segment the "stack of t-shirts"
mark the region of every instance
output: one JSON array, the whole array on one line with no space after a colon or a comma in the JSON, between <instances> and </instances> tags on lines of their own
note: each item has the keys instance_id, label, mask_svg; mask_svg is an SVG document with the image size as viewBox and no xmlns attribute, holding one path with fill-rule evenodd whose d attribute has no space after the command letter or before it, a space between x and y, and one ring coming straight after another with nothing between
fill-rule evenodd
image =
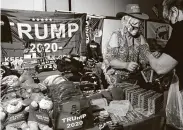
<instances>
[{"instance_id":1,"label":"stack of t-shirts","mask_svg":"<svg viewBox=\"0 0 183 130\"><path fill-rule=\"evenodd\" d=\"M159 110L160 112L163 107L163 94L159 93L156 93L156 94L149 98L148 101L148 111L153 114L155 114L159 112Z\"/></svg>"},{"instance_id":2,"label":"stack of t-shirts","mask_svg":"<svg viewBox=\"0 0 183 130\"><path fill-rule=\"evenodd\" d=\"M132 93L131 94L131 103L133 107L136 107L138 104L138 95L141 93L146 92L146 90L141 88L137 90Z\"/></svg>"},{"instance_id":3,"label":"stack of t-shirts","mask_svg":"<svg viewBox=\"0 0 183 130\"><path fill-rule=\"evenodd\" d=\"M149 109L148 108L148 99L154 95L156 94L156 92L152 90L150 90L148 91L141 96L140 99L140 108L144 109L145 110Z\"/></svg>"},{"instance_id":4,"label":"stack of t-shirts","mask_svg":"<svg viewBox=\"0 0 183 130\"><path fill-rule=\"evenodd\" d=\"M140 87L140 86L137 85L133 87L127 87L123 89L125 90L123 90L125 94L125 99L130 101L129 96L128 95L129 91L134 91L141 88Z\"/></svg>"}]
</instances>

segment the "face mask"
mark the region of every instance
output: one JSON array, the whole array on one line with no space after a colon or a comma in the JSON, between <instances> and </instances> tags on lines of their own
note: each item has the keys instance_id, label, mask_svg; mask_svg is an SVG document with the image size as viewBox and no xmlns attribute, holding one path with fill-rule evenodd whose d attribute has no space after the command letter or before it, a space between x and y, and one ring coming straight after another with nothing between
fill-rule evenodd
<instances>
[{"instance_id":1,"label":"face mask","mask_svg":"<svg viewBox=\"0 0 183 130\"><path fill-rule=\"evenodd\" d=\"M133 37L135 37L139 35L140 25L141 27L141 21L137 19L133 18L132 17L128 24L129 26L128 25L128 30L131 35L133 35Z\"/></svg>"}]
</instances>

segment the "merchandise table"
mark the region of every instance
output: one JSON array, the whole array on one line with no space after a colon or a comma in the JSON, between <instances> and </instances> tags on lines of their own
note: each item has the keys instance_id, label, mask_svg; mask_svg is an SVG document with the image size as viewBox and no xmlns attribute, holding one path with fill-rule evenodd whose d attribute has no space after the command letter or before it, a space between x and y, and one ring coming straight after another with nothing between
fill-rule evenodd
<instances>
[{"instance_id":1,"label":"merchandise table","mask_svg":"<svg viewBox=\"0 0 183 130\"><path fill-rule=\"evenodd\" d=\"M135 122L130 122L126 124L122 124L123 128L119 129L120 130L162 130L163 124L164 123L163 120L164 113L163 115L163 110L162 110L155 115L153 115L149 117L145 117L141 120L133 121ZM90 97L92 99L99 99L104 97L110 100L111 100L111 95L107 92L103 92L102 94L100 93L101 94L96 94ZM100 129L96 127L98 126L96 126L93 128L87 130L95 130ZM109 128L105 128L102 130L112 130Z\"/></svg>"},{"instance_id":2,"label":"merchandise table","mask_svg":"<svg viewBox=\"0 0 183 130\"><path fill-rule=\"evenodd\" d=\"M145 119L141 120L140 120L136 122L125 124L123 125L123 129L119 129L122 130L162 130L161 127L161 119L162 119L160 115L155 115L151 116ZM99 129L96 125L95 127L94 127L86 130L99 130ZM102 130L111 130L111 129L106 127Z\"/></svg>"},{"instance_id":3,"label":"merchandise table","mask_svg":"<svg viewBox=\"0 0 183 130\"><path fill-rule=\"evenodd\" d=\"M123 124L123 129L121 130L139 130L137 129L142 130L161 130L161 126L162 122L161 123L162 116L160 115L154 115L152 116L151 116L135 122L130 122L127 124ZM107 92L102 92L102 96L101 93L96 94L90 97L90 99L96 99L105 97L106 98L110 100L111 100L111 95ZM48 72L44 72L40 74L38 74L38 78L39 77L41 81L46 78L46 77L50 75L50 71L48 74ZM88 130L99 130L98 126L94 126L93 128L87 129ZM55 71L51 71L52 74L58 74L61 72ZM110 128L106 128L106 127L102 130L111 130Z\"/></svg>"}]
</instances>

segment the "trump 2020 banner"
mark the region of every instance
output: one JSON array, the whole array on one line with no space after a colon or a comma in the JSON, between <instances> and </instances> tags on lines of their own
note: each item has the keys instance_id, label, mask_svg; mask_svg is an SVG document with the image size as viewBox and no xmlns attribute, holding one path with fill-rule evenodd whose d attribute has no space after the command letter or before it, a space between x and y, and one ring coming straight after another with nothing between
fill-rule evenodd
<instances>
[{"instance_id":1,"label":"trump 2020 banner","mask_svg":"<svg viewBox=\"0 0 183 130\"><path fill-rule=\"evenodd\" d=\"M11 61L15 59L26 57L24 57L25 49L29 50L26 53L30 54L29 58L36 58L46 56L57 57L61 55L73 54L84 55L86 50L85 26L86 14L77 14L57 12L48 12L28 11L6 10L1 9L1 15L4 15L8 17L10 25L12 37L12 43L2 42L1 46L2 50L2 54L4 61ZM0 25L3 26L2 20Z\"/></svg>"}]
</instances>

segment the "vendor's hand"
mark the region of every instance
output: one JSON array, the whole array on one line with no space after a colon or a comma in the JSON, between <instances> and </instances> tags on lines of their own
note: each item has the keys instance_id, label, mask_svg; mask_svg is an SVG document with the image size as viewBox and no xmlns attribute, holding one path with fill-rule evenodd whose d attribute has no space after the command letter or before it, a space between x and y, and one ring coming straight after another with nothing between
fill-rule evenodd
<instances>
[{"instance_id":1,"label":"vendor's hand","mask_svg":"<svg viewBox=\"0 0 183 130\"><path fill-rule=\"evenodd\" d=\"M139 65L137 64L139 63L133 62L128 62L127 65L126 69L132 72L136 70Z\"/></svg>"},{"instance_id":2,"label":"vendor's hand","mask_svg":"<svg viewBox=\"0 0 183 130\"><path fill-rule=\"evenodd\" d=\"M28 112L30 108L29 106L25 108L25 112L26 110Z\"/></svg>"},{"instance_id":3,"label":"vendor's hand","mask_svg":"<svg viewBox=\"0 0 183 130\"><path fill-rule=\"evenodd\" d=\"M38 107L38 105L36 101L34 101L30 104L34 107Z\"/></svg>"},{"instance_id":4,"label":"vendor's hand","mask_svg":"<svg viewBox=\"0 0 183 130\"><path fill-rule=\"evenodd\" d=\"M107 89L110 91L110 89L111 91L113 87L114 89L114 85L110 84L112 85L109 85Z\"/></svg>"},{"instance_id":5,"label":"vendor's hand","mask_svg":"<svg viewBox=\"0 0 183 130\"><path fill-rule=\"evenodd\" d=\"M107 71L107 74L111 75L115 73L115 70L113 69L111 69Z\"/></svg>"}]
</instances>

